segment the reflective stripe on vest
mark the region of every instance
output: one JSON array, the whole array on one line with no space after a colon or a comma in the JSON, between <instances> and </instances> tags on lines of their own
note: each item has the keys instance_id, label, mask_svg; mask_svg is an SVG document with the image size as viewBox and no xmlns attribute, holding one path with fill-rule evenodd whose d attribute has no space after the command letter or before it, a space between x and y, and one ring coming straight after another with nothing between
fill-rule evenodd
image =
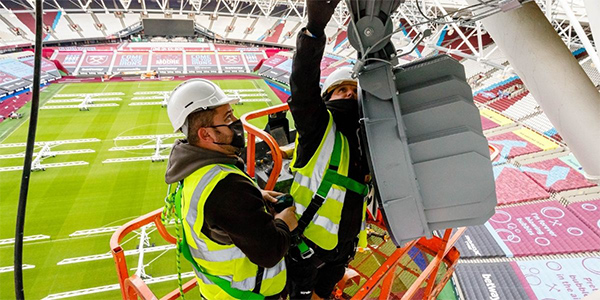
<instances>
[{"instance_id":1,"label":"reflective stripe on vest","mask_svg":"<svg viewBox=\"0 0 600 300\"><path fill-rule=\"evenodd\" d=\"M307 208L322 182L326 171L329 167L329 161L334 148L336 137L336 126L330 113L329 115L329 122L323 138L319 146L313 156L305 166L301 168L294 168L297 153L294 154L294 160L291 164L292 170L296 172L290 193L291 193L295 200L296 213L301 216ZM326 250L330 250L336 247L338 243L338 237L339 227L342 211L347 189L334 183L327 193L327 197L309 224L304 231L304 236L320 247ZM349 160L349 147L347 139L341 134L341 155L337 173L343 176L348 176ZM364 215L366 206L363 206L363 213Z\"/></svg>"},{"instance_id":2,"label":"reflective stripe on vest","mask_svg":"<svg viewBox=\"0 0 600 300\"><path fill-rule=\"evenodd\" d=\"M204 221L204 204L218 182L230 174L238 174L252 181L247 175L235 167L219 164L214 164L199 169L184 180L184 187L182 197L182 212L184 216L184 230L190 251L196 263L209 274L217 276L231 282L231 287L241 290L251 291L255 288L258 266L250 261L242 251L233 244L227 245L222 245L212 241L201 232ZM283 258L274 268L265 268L262 278L260 293L268 296L277 294L282 291L285 285L286 275L285 263ZM208 299L232 298L204 275L194 268L199 284L202 295Z\"/></svg>"},{"instance_id":3,"label":"reflective stripe on vest","mask_svg":"<svg viewBox=\"0 0 600 300\"><path fill-rule=\"evenodd\" d=\"M254 289L255 285L255 277L249 278L245 280L241 281L235 281L231 275L229 276L218 276L229 281L232 283L231 286L238 289L243 290L250 290ZM286 266L284 260L281 260L277 265L271 268L266 269L262 277L263 282L269 279L273 279L278 275L285 270ZM209 285L216 285L203 274L194 269L196 275L204 284Z\"/></svg>"}]
</instances>

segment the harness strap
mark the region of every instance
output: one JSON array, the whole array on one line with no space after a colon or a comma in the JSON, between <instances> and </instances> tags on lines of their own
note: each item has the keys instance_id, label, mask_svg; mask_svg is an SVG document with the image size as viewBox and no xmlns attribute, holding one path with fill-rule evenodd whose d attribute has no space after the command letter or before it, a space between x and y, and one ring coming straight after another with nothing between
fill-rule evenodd
<instances>
[{"instance_id":1,"label":"harness strap","mask_svg":"<svg viewBox=\"0 0 600 300\"><path fill-rule=\"evenodd\" d=\"M238 299L263 300L264 296L258 293L260 289L264 272L264 268L259 266L257 273L255 287L252 291L244 291L231 287L231 282L217 276L210 274L196 262L191 253L184 233L178 242L177 246L182 254L193 266L197 271L201 273L212 282L232 297ZM170 195L175 205L176 218L178 218L180 223L178 224L183 224L183 219L181 207L181 203L183 186L183 181L180 181L176 191ZM183 230L183 225L181 229Z\"/></svg>"},{"instance_id":2,"label":"harness strap","mask_svg":"<svg viewBox=\"0 0 600 300\"><path fill-rule=\"evenodd\" d=\"M330 158L329 165L317 190L306 209L298 221L298 225L294 232L302 234L324 202L333 184L343 187L365 197L368 193L368 186L353 179L338 173L338 170L341 159L342 149L342 137L340 132L336 130L335 137L334 147ZM302 241L299 245L300 251L304 259L311 256L306 254L312 250Z\"/></svg>"}]
</instances>

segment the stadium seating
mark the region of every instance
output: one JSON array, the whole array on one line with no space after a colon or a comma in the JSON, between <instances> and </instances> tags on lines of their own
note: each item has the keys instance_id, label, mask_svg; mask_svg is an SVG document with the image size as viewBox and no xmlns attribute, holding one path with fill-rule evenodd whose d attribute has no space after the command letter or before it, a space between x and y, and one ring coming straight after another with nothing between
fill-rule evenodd
<instances>
[{"instance_id":1,"label":"stadium seating","mask_svg":"<svg viewBox=\"0 0 600 300\"><path fill-rule=\"evenodd\" d=\"M224 37L228 34L226 30L228 26L230 26L231 23L233 19L233 17L227 16L218 16L218 18L212 22L212 27L208 29Z\"/></svg>"},{"instance_id":2,"label":"stadium seating","mask_svg":"<svg viewBox=\"0 0 600 300\"><path fill-rule=\"evenodd\" d=\"M516 75L505 80L500 81L480 90L474 92L474 100L481 103L485 103L495 99L496 97L493 95L498 95L498 92L508 88L516 84L522 84L522 82Z\"/></svg>"},{"instance_id":3,"label":"stadium seating","mask_svg":"<svg viewBox=\"0 0 600 300\"><path fill-rule=\"evenodd\" d=\"M237 39L239 40L243 39L246 35L247 29L253 24L255 20L258 20L256 18L248 17L237 17L233 26L232 30L226 33L225 32L225 37L233 39ZM228 26L230 25L229 23Z\"/></svg>"},{"instance_id":4,"label":"stadium seating","mask_svg":"<svg viewBox=\"0 0 600 300\"><path fill-rule=\"evenodd\" d=\"M82 39L82 35L79 34L78 27L73 27L69 22L67 18L63 15L59 20L55 28L55 34L58 39L63 40L78 39ZM53 36L48 40L57 40Z\"/></svg>"},{"instance_id":5,"label":"stadium seating","mask_svg":"<svg viewBox=\"0 0 600 300\"><path fill-rule=\"evenodd\" d=\"M33 33L29 29L26 25L21 22L14 14L3 9L0 9L0 17L3 21L0 21L0 45L10 45L29 44L33 41L34 37ZM7 25L10 24L11 26Z\"/></svg>"},{"instance_id":6,"label":"stadium seating","mask_svg":"<svg viewBox=\"0 0 600 300\"><path fill-rule=\"evenodd\" d=\"M268 18L264 18L254 24L254 28L252 33L248 34L245 38L247 40L262 41L264 40L268 30L272 28L274 24L279 22L279 18L275 18L269 17Z\"/></svg>"},{"instance_id":7,"label":"stadium seating","mask_svg":"<svg viewBox=\"0 0 600 300\"><path fill-rule=\"evenodd\" d=\"M100 22L104 25L108 34L113 34L123 29L124 29L119 19L113 14L111 14L97 13L96 16Z\"/></svg>"},{"instance_id":8,"label":"stadium seating","mask_svg":"<svg viewBox=\"0 0 600 300\"><path fill-rule=\"evenodd\" d=\"M125 27L131 26L132 25L136 23L141 21L140 15L135 13L124 13L123 16L123 22L125 23Z\"/></svg>"},{"instance_id":9,"label":"stadium seating","mask_svg":"<svg viewBox=\"0 0 600 300\"><path fill-rule=\"evenodd\" d=\"M11 54L0 55L0 98L28 89L31 85L33 80L33 52L25 51L27 52L9 53ZM43 84L60 78L61 76L53 62L46 59L42 59L41 74L41 83Z\"/></svg>"},{"instance_id":10,"label":"stadium seating","mask_svg":"<svg viewBox=\"0 0 600 300\"><path fill-rule=\"evenodd\" d=\"M556 132L556 131L550 121L544 113L540 113L530 118L523 120L523 124L528 126L533 129L546 135L552 137Z\"/></svg>"},{"instance_id":11,"label":"stadium seating","mask_svg":"<svg viewBox=\"0 0 600 300\"><path fill-rule=\"evenodd\" d=\"M538 104L530 93L527 93L523 98L515 103L510 107L502 112L513 119L517 120L521 120L531 116L536 113L542 111Z\"/></svg>"},{"instance_id":12,"label":"stadium seating","mask_svg":"<svg viewBox=\"0 0 600 300\"><path fill-rule=\"evenodd\" d=\"M90 14L69 14L68 17L70 17L73 23L78 25L81 29L82 35L86 38L93 38L104 37L103 33L94 26L96 23L94 19L92 18Z\"/></svg>"},{"instance_id":13,"label":"stadium seating","mask_svg":"<svg viewBox=\"0 0 600 300\"><path fill-rule=\"evenodd\" d=\"M288 17L282 29L282 32L277 43L291 46L295 45L296 38L296 34L301 28L302 24L298 18L292 17Z\"/></svg>"}]
</instances>

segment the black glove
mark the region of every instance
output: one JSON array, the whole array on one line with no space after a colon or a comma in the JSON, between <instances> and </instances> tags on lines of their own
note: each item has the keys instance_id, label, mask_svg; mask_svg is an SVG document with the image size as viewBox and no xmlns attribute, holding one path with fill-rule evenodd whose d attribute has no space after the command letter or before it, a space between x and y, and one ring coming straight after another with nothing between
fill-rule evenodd
<instances>
[{"instance_id":1,"label":"black glove","mask_svg":"<svg viewBox=\"0 0 600 300\"><path fill-rule=\"evenodd\" d=\"M307 5L308 23L306 28L316 37L320 37L324 34L324 30L327 24L330 20L333 13L340 0L307 0Z\"/></svg>"}]
</instances>

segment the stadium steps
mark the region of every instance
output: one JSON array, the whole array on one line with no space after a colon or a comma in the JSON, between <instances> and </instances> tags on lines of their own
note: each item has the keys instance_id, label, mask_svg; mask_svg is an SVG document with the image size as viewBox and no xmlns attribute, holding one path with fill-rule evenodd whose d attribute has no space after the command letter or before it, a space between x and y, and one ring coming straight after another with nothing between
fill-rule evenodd
<instances>
[{"instance_id":1,"label":"stadium steps","mask_svg":"<svg viewBox=\"0 0 600 300\"><path fill-rule=\"evenodd\" d=\"M15 14L19 20L29 28L31 32L35 34L35 19L32 13L20 13L19 14ZM56 19L57 12L45 12L43 18L43 22L44 26L51 28L51 26L54 22L55 17ZM49 34L55 38L56 38L52 33L50 29ZM45 34L43 38L45 39L48 34Z\"/></svg>"},{"instance_id":2,"label":"stadium steps","mask_svg":"<svg viewBox=\"0 0 600 300\"><path fill-rule=\"evenodd\" d=\"M105 31L105 27L102 23L92 11L90 14L93 19L95 23L94 26L99 30L102 32L103 36L107 36L106 29Z\"/></svg>"},{"instance_id":3,"label":"stadium steps","mask_svg":"<svg viewBox=\"0 0 600 300\"><path fill-rule=\"evenodd\" d=\"M248 35L252 34L254 30L256 23L258 22L258 18L255 18L251 25L245 30L244 40L247 39Z\"/></svg>"},{"instance_id":4,"label":"stadium steps","mask_svg":"<svg viewBox=\"0 0 600 300\"><path fill-rule=\"evenodd\" d=\"M74 22L73 21L66 13L63 16L68 23L70 28L78 34L81 38L85 38L81 31L82 31L81 27ZM76 28L78 29L73 29Z\"/></svg>"},{"instance_id":5,"label":"stadium steps","mask_svg":"<svg viewBox=\"0 0 600 300\"><path fill-rule=\"evenodd\" d=\"M285 43L285 41L289 39L293 41L294 41L293 43L295 44L294 34L295 33L297 32L299 28L302 24L302 22L297 22L297 24L290 30L283 35L281 40L280 43Z\"/></svg>"},{"instance_id":6,"label":"stadium steps","mask_svg":"<svg viewBox=\"0 0 600 300\"><path fill-rule=\"evenodd\" d=\"M14 32L14 28L16 28L13 24L8 21L4 16L0 14L0 20L6 24L8 28L12 32Z\"/></svg>"},{"instance_id":7,"label":"stadium steps","mask_svg":"<svg viewBox=\"0 0 600 300\"><path fill-rule=\"evenodd\" d=\"M236 22L238 17L236 16L234 16L231 22L227 28L226 27L225 33L225 37L228 37L230 33L234 31L235 29L235 22Z\"/></svg>"},{"instance_id":8,"label":"stadium steps","mask_svg":"<svg viewBox=\"0 0 600 300\"><path fill-rule=\"evenodd\" d=\"M275 22L273 27L266 32L264 41L273 43L277 43L285 25L285 21L280 19Z\"/></svg>"},{"instance_id":9,"label":"stadium steps","mask_svg":"<svg viewBox=\"0 0 600 300\"><path fill-rule=\"evenodd\" d=\"M213 17L213 15L210 15L209 18L210 22L208 28L208 30L213 31L214 31L213 29L213 25L215 21L218 17L219 16Z\"/></svg>"},{"instance_id":10,"label":"stadium steps","mask_svg":"<svg viewBox=\"0 0 600 300\"><path fill-rule=\"evenodd\" d=\"M122 28L123 29L127 28L127 27L124 21L124 17L121 13L120 15L116 15L116 16L119 20L121 24Z\"/></svg>"}]
</instances>

